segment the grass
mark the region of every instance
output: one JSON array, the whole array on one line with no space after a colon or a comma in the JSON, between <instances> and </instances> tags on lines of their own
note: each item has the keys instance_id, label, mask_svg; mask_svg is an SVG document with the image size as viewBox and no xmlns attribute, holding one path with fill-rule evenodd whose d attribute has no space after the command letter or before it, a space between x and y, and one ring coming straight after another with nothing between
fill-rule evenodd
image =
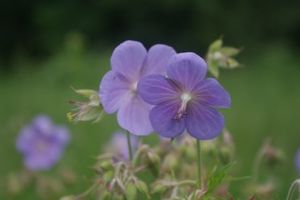
<instances>
[{"instance_id":1,"label":"grass","mask_svg":"<svg viewBox=\"0 0 300 200\"><path fill-rule=\"evenodd\" d=\"M85 190L94 174L90 168L93 164L97 155L109 139L111 134L119 129L114 116L105 116L101 123L86 123L72 124L67 121L66 114L70 109L69 100L77 97L70 87L97 89L101 77L109 68L109 52L89 53L83 51L81 47L68 45L65 49L44 63L17 62L18 69L13 73L0 75L1 106L0 119L1 123L0 132L0 178L4 177L9 173L19 171L22 167L21 158L15 149L15 139L21 127L30 121L33 116L40 113L45 113L51 116L56 123L66 124L70 127L72 134L72 141L63 159L58 166L68 166L78 173L78 185L68 188L68 193L77 193ZM300 115L300 94L299 90L300 60L284 48L279 46L265 49L254 53L249 52L242 60L246 67L231 71L222 71L220 80L231 94L233 103L232 108L224 112L228 129L232 132L236 144L237 154L237 161L236 168L238 177L251 175L255 154L266 137L271 137L274 143L285 151L285 160L273 171L277 176L281 189L278 193L278 199L284 199L290 183L297 177L294 165L294 155L296 150L300 145L299 137L300 129L299 123ZM33 191L28 191L22 194L22 199L36 199ZM240 189L242 184L238 182L233 185ZM4 199L3 192L0 188L0 199ZM259 180L264 181L265 176L260 176Z\"/></svg>"}]
</instances>

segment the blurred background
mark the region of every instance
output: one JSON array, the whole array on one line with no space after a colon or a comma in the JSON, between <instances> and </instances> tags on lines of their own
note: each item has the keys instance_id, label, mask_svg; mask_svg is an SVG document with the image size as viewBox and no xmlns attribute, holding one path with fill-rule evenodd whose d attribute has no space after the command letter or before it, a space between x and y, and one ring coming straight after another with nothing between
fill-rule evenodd
<instances>
[{"instance_id":1,"label":"blurred background","mask_svg":"<svg viewBox=\"0 0 300 200\"><path fill-rule=\"evenodd\" d=\"M291 182L297 177L294 161L296 149L300 147L300 105L300 78L300 1L296 0L283 1L259 0L180 0L176 1L166 0L88 0L84 1L74 0L45 0L41 1L29 0L1 0L0 5L0 103L0 179L22 169L22 160L15 148L15 141L20 129L36 115L42 113L50 115L56 123L68 125L72 133L72 141L58 167L68 166L78 173L78 184L67 188L66 194L82 192L89 184L94 172L90 169L97 155L118 127L114 116L107 116L99 123L86 123L72 124L66 119L66 114L71 108L67 101L78 98L71 87L97 89L102 76L110 67L109 60L113 48L121 42L128 39L141 41L147 48L156 43L163 43L173 46L178 52L193 51L205 57L209 43L222 36L226 45L239 47L243 49L239 59L244 67L231 71L221 71L220 80L231 94L233 103L232 109L224 111L227 127L233 135L237 148L237 175L242 176L251 175L254 157L266 137L272 138L273 143L285 152L285 158L281 165L274 169L281 188L276 198L283 199ZM34 190L28 190L22 194L22 199L37 199ZM9 199L5 194L4 187L0 187L0 199Z\"/></svg>"}]
</instances>

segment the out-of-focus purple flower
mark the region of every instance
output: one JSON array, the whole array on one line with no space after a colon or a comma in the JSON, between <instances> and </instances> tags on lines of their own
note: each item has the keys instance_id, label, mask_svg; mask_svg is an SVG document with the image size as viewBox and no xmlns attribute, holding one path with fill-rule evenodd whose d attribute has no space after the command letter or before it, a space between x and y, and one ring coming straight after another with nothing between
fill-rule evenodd
<instances>
[{"instance_id":1,"label":"out-of-focus purple flower","mask_svg":"<svg viewBox=\"0 0 300 200\"><path fill-rule=\"evenodd\" d=\"M149 135L153 130L149 118L149 112L151 108L151 105L147 104L140 96L137 91L137 84L142 77L152 74L161 74L165 72L166 66L172 56L176 54L174 49L166 45L158 44L151 47L148 52L140 42L134 41L125 41L114 49L111 59L111 70L105 74L100 84L99 96L105 112L109 113L113 113L117 112L117 119L120 126L135 135Z\"/></svg>"},{"instance_id":2,"label":"out-of-focus purple flower","mask_svg":"<svg viewBox=\"0 0 300 200\"><path fill-rule=\"evenodd\" d=\"M125 133L121 132L115 132L111 141L111 147L113 152L115 156L118 160L129 160L129 153L127 141L127 137L126 137ZM130 137L131 145L133 153L135 152L138 146L139 142L138 137L134 135L131 135Z\"/></svg>"},{"instance_id":3,"label":"out-of-focus purple flower","mask_svg":"<svg viewBox=\"0 0 300 200\"><path fill-rule=\"evenodd\" d=\"M299 173L300 173L300 150L299 148L296 154L296 166Z\"/></svg>"},{"instance_id":4,"label":"out-of-focus purple flower","mask_svg":"<svg viewBox=\"0 0 300 200\"><path fill-rule=\"evenodd\" d=\"M218 81L212 78L205 79L207 71L207 63L200 57L193 53L180 53L172 57L167 67L167 77L160 75L150 75L142 79L139 83L138 90L142 98L147 102L155 106L150 112L150 119L154 130L162 136L166 137L173 138L183 133L185 129L195 138L205 140L214 138L221 133L224 125L224 120L223 115L216 110L216 108L230 108L231 100L230 96L218 82Z\"/></svg>"},{"instance_id":5,"label":"out-of-focus purple flower","mask_svg":"<svg viewBox=\"0 0 300 200\"><path fill-rule=\"evenodd\" d=\"M69 132L67 128L62 126L55 126L52 122L50 118L44 115L40 115L33 119L32 123L23 128L20 133L17 139L16 145L17 149L23 156L24 165L29 169L34 171L41 170L47 170L54 166L61 157L63 152L66 145L69 141Z\"/></svg>"}]
</instances>

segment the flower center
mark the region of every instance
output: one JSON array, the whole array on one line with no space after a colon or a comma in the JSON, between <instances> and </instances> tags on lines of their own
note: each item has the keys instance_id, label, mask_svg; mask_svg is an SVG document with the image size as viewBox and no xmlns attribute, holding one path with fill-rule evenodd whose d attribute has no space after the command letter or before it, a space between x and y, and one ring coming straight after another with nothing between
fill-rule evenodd
<instances>
[{"instance_id":1,"label":"flower center","mask_svg":"<svg viewBox=\"0 0 300 200\"><path fill-rule=\"evenodd\" d=\"M135 93L137 90L137 86L138 82L137 81L132 83L130 88L133 93Z\"/></svg>"},{"instance_id":2,"label":"flower center","mask_svg":"<svg viewBox=\"0 0 300 200\"><path fill-rule=\"evenodd\" d=\"M180 119L186 115L186 111L188 102L192 99L192 97L190 93L185 92L180 96L181 102L181 103L180 107L177 112L175 116L175 119Z\"/></svg>"}]
</instances>

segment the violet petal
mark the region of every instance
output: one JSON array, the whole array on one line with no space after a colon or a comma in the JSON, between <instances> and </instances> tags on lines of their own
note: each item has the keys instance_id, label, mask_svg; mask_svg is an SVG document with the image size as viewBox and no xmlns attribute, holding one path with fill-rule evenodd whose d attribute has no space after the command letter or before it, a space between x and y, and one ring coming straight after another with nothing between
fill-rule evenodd
<instances>
[{"instance_id":1,"label":"violet petal","mask_svg":"<svg viewBox=\"0 0 300 200\"><path fill-rule=\"evenodd\" d=\"M194 137L201 140L205 140L212 139L219 135L221 132L224 126L224 118L222 114L217 111L213 108L196 103L192 103L194 104L190 104L187 111L187 115L186 124L188 132Z\"/></svg>"},{"instance_id":2,"label":"violet petal","mask_svg":"<svg viewBox=\"0 0 300 200\"><path fill-rule=\"evenodd\" d=\"M135 80L140 74L142 69L143 64L147 54L147 50L145 48L142 43L135 41L125 41L116 47L113 52L111 59L111 62L112 70L116 71L131 79L131 80Z\"/></svg>"},{"instance_id":3,"label":"violet petal","mask_svg":"<svg viewBox=\"0 0 300 200\"><path fill-rule=\"evenodd\" d=\"M178 94L175 89L164 76L160 75L149 75L140 80L138 86L138 92L139 94L147 103L155 105L166 101L171 101L177 98L178 98Z\"/></svg>"},{"instance_id":4,"label":"violet petal","mask_svg":"<svg viewBox=\"0 0 300 200\"><path fill-rule=\"evenodd\" d=\"M174 101L170 101L172 102L165 102L154 107L150 112L150 118L154 131L160 134L161 136L169 138L173 138L179 135L184 131L185 127L185 118L177 119L175 119L176 112L178 111L179 107L179 103Z\"/></svg>"},{"instance_id":5,"label":"violet petal","mask_svg":"<svg viewBox=\"0 0 300 200\"><path fill-rule=\"evenodd\" d=\"M182 89L191 91L201 80L203 80L207 72L207 65L205 61L199 56L193 53L192 53L186 52L188 53L181 53L176 55L172 57L168 66L167 67L167 77L177 82L182 88Z\"/></svg>"}]
</instances>

